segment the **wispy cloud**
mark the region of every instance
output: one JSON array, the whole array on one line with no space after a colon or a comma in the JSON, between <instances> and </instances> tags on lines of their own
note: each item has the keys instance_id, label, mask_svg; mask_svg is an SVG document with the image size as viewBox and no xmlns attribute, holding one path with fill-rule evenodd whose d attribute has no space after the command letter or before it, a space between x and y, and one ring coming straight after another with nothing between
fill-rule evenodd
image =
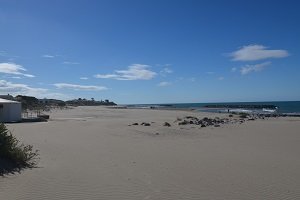
<instances>
[{"instance_id":1,"label":"wispy cloud","mask_svg":"<svg viewBox=\"0 0 300 200\"><path fill-rule=\"evenodd\" d=\"M47 89L43 88L39 88L31 87L25 84L18 84L14 83L4 80L0 80L0 93L9 94L14 95L12 96L21 95L33 96L39 98L47 98L62 99L66 100L67 99L71 99L71 97L65 94L59 93L51 92Z\"/></svg>"},{"instance_id":2,"label":"wispy cloud","mask_svg":"<svg viewBox=\"0 0 300 200\"><path fill-rule=\"evenodd\" d=\"M171 64L155 64L155 66L160 67L169 67L173 65Z\"/></svg>"},{"instance_id":3,"label":"wispy cloud","mask_svg":"<svg viewBox=\"0 0 300 200\"><path fill-rule=\"evenodd\" d=\"M44 58L55 58L55 55L52 55L46 54L41 56Z\"/></svg>"},{"instance_id":4,"label":"wispy cloud","mask_svg":"<svg viewBox=\"0 0 300 200\"><path fill-rule=\"evenodd\" d=\"M134 65L130 65L127 70L116 70L115 73L111 74L97 74L93 77L105 79L126 80L148 80L153 79L156 75L157 73L150 70L149 71L150 66L149 65L137 64L132 64Z\"/></svg>"},{"instance_id":5,"label":"wispy cloud","mask_svg":"<svg viewBox=\"0 0 300 200\"><path fill-rule=\"evenodd\" d=\"M215 74L215 72L209 71L210 72L206 72L206 74L211 75Z\"/></svg>"},{"instance_id":6,"label":"wispy cloud","mask_svg":"<svg viewBox=\"0 0 300 200\"><path fill-rule=\"evenodd\" d=\"M157 85L160 87L170 86L172 83L170 82L161 82Z\"/></svg>"},{"instance_id":7,"label":"wispy cloud","mask_svg":"<svg viewBox=\"0 0 300 200\"><path fill-rule=\"evenodd\" d=\"M186 79L191 82L195 82L196 80L196 78L195 77L191 77L191 78Z\"/></svg>"},{"instance_id":8,"label":"wispy cloud","mask_svg":"<svg viewBox=\"0 0 300 200\"><path fill-rule=\"evenodd\" d=\"M15 58L19 58L19 56L13 55L10 54L5 51L0 51L0 55L1 57L5 57L9 59L10 60L14 60Z\"/></svg>"},{"instance_id":9,"label":"wispy cloud","mask_svg":"<svg viewBox=\"0 0 300 200\"><path fill-rule=\"evenodd\" d=\"M243 76L244 75L248 74L252 72L257 72L261 71L271 64L271 62L266 62L262 63L253 65L247 65L243 67L242 66L240 72Z\"/></svg>"},{"instance_id":10,"label":"wispy cloud","mask_svg":"<svg viewBox=\"0 0 300 200\"><path fill-rule=\"evenodd\" d=\"M81 63L76 62L64 61L63 64L70 65L79 65Z\"/></svg>"},{"instance_id":11,"label":"wispy cloud","mask_svg":"<svg viewBox=\"0 0 300 200\"><path fill-rule=\"evenodd\" d=\"M173 73L173 70L168 67L163 68L160 72L160 75L164 77L168 75L169 74Z\"/></svg>"},{"instance_id":12,"label":"wispy cloud","mask_svg":"<svg viewBox=\"0 0 300 200\"><path fill-rule=\"evenodd\" d=\"M0 63L0 73L8 74L19 75L20 75L31 78L35 77L34 75L30 74L23 73L27 71L23 66L15 64L16 63Z\"/></svg>"},{"instance_id":13,"label":"wispy cloud","mask_svg":"<svg viewBox=\"0 0 300 200\"><path fill-rule=\"evenodd\" d=\"M247 45L249 46L244 46L238 50L233 52L228 55L233 58L232 59L232 60L237 61L253 61L266 59L273 58L281 58L289 56L289 55L288 51L284 50L269 50L268 47L261 45Z\"/></svg>"},{"instance_id":14,"label":"wispy cloud","mask_svg":"<svg viewBox=\"0 0 300 200\"><path fill-rule=\"evenodd\" d=\"M9 93L14 95L21 94L25 94L31 96L39 96L39 94L47 92L47 89L39 88L34 88L29 86L25 84L17 84L10 82L9 82L5 80L0 80L0 92L3 93Z\"/></svg>"},{"instance_id":15,"label":"wispy cloud","mask_svg":"<svg viewBox=\"0 0 300 200\"><path fill-rule=\"evenodd\" d=\"M0 51L0 56L5 57L7 57L7 55L6 51Z\"/></svg>"},{"instance_id":16,"label":"wispy cloud","mask_svg":"<svg viewBox=\"0 0 300 200\"><path fill-rule=\"evenodd\" d=\"M80 77L81 80L88 80L88 77Z\"/></svg>"},{"instance_id":17,"label":"wispy cloud","mask_svg":"<svg viewBox=\"0 0 300 200\"><path fill-rule=\"evenodd\" d=\"M222 77L218 77L218 80L221 81L225 79L225 78L221 76Z\"/></svg>"},{"instance_id":18,"label":"wispy cloud","mask_svg":"<svg viewBox=\"0 0 300 200\"><path fill-rule=\"evenodd\" d=\"M106 90L109 88L102 86L85 85L80 85L64 83L57 83L52 85L56 86L59 89L68 89L75 90L80 91L78 90L85 91L99 91Z\"/></svg>"},{"instance_id":19,"label":"wispy cloud","mask_svg":"<svg viewBox=\"0 0 300 200\"><path fill-rule=\"evenodd\" d=\"M167 68L165 68L160 72L165 73L169 73L167 74L173 73L173 70L169 68L165 67Z\"/></svg>"},{"instance_id":20,"label":"wispy cloud","mask_svg":"<svg viewBox=\"0 0 300 200\"><path fill-rule=\"evenodd\" d=\"M232 69L231 67L231 72L236 72L238 70L236 69L238 68L234 67Z\"/></svg>"}]
</instances>

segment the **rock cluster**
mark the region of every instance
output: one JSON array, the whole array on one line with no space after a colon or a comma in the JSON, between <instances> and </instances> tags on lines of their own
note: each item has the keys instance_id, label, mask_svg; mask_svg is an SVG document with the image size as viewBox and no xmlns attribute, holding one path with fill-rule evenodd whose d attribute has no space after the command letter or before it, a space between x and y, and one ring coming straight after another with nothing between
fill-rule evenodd
<instances>
[{"instance_id":1,"label":"rock cluster","mask_svg":"<svg viewBox=\"0 0 300 200\"><path fill-rule=\"evenodd\" d=\"M226 124L230 122L231 120L227 118L220 119L219 117L211 118L205 117L201 119L199 119L196 117L190 116L188 116L182 119L177 119L178 123L178 125L187 125L189 124L198 125L202 127L214 126L215 127L220 127L221 124Z\"/></svg>"},{"instance_id":2,"label":"rock cluster","mask_svg":"<svg viewBox=\"0 0 300 200\"><path fill-rule=\"evenodd\" d=\"M140 125L145 126L151 126L151 124L146 122L142 122ZM135 123L133 123L127 126L135 126L139 125L136 121Z\"/></svg>"},{"instance_id":3,"label":"rock cluster","mask_svg":"<svg viewBox=\"0 0 300 200\"><path fill-rule=\"evenodd\" d=\"M237 124L235 123L241 124L247 121L253 121L259 119L264 119L268 117L278 117L277 115L253 114L242 113L238 114L229 114L228 117L222 117L224 118L217 117L213 118L205 117L201 119L194 116L187 116L183 118L177 118L173 123L180 125L178 126L187 125L197 125L201 127L219 127L225 124ZM151 123L155 123L153 122L150 123L144 122L140 123L133 123L127 126L135 126L139 125L144 126L151 126ZM171 127L171 124L165 121L162 125L166 127Z\"/></svg>"}]
</instances>

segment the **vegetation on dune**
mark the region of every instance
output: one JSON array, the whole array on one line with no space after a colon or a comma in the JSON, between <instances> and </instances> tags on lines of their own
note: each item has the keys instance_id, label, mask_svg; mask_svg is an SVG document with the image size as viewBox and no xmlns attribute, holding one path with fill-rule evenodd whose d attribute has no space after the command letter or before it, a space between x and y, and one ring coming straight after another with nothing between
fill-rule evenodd
<instances>
[{"instance_id":1,"label":"vegetation on dune","mask_svg":"<svg viewBox=\"0 0 300 200\"><path fill-rule=\"evenodd\" d=\"M37 163L38 155L39 155L37 150L33 150L33 146L31 145L25 145L22 143L14 136L11 133L4 124L0 124L0 175L2 175L6 173L12 173L18 171L19 171L24 168L31 168L35 167Z\"/></svg>"},{"instance_id":2,"label":"vegetation on dune","mask_svg":"<svg viewBox=\"0 0 300 200\"><path fill-rule=\"evenodd\" d=\"M239 117L244 119L247 118L248 118L249 114L247 113L239 113Z\"/></svg>"}]
</instances>

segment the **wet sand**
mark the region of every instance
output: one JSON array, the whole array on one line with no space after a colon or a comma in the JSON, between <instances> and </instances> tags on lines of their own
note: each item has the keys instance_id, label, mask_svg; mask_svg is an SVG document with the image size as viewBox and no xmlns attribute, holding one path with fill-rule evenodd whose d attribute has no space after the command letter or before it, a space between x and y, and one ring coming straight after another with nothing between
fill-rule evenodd
<instances>
[{"instance_id":1,"label":"wet sand","mask_svg":"<svg viewBox=\"0 0 300 200\"><path fill-rule=\"evenodd\" d=\"M18 174L0 177L0 199L6 200L75 199L133 200L138 199L229 199L300 199L300 118L276 118L261 120L249 121L243 124L229 124L218 127L209 127L203 128L193 125L179 126L174 122L177 118L191 115L199 117L224 115L181 111L126 109L110 109L103 107L79 107L71 110L53 111L49 122L41 123L30 123L8 124L9 129L22 141L27 144L31 144L40 151L39 168L27 169ZM139 123L148 122L152 126L127 126L135 122ZM167 127L163 126L163 122L168 122L173 126Z\"/></svg>"}]
</instances>

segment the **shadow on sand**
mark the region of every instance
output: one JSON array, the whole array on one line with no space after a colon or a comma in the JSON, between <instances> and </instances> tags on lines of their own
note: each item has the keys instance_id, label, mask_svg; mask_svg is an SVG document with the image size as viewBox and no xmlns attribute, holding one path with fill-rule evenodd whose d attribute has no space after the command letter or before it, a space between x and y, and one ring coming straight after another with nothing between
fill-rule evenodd
<instances>
[{"instance_id":1,"label":"shadow on sand","mask_svg":"<svg viewBox=\"0 0 300 200\"><path fill-rule=\"evenodd\" d=\"M34 167L22 166L18 165L12 162L7 159L0 158L0 177L3 176L1 177L8 175L17 173L21 173L22 170L27 169L37 168L38 167Z\"/></svg>"}]
</instances>

